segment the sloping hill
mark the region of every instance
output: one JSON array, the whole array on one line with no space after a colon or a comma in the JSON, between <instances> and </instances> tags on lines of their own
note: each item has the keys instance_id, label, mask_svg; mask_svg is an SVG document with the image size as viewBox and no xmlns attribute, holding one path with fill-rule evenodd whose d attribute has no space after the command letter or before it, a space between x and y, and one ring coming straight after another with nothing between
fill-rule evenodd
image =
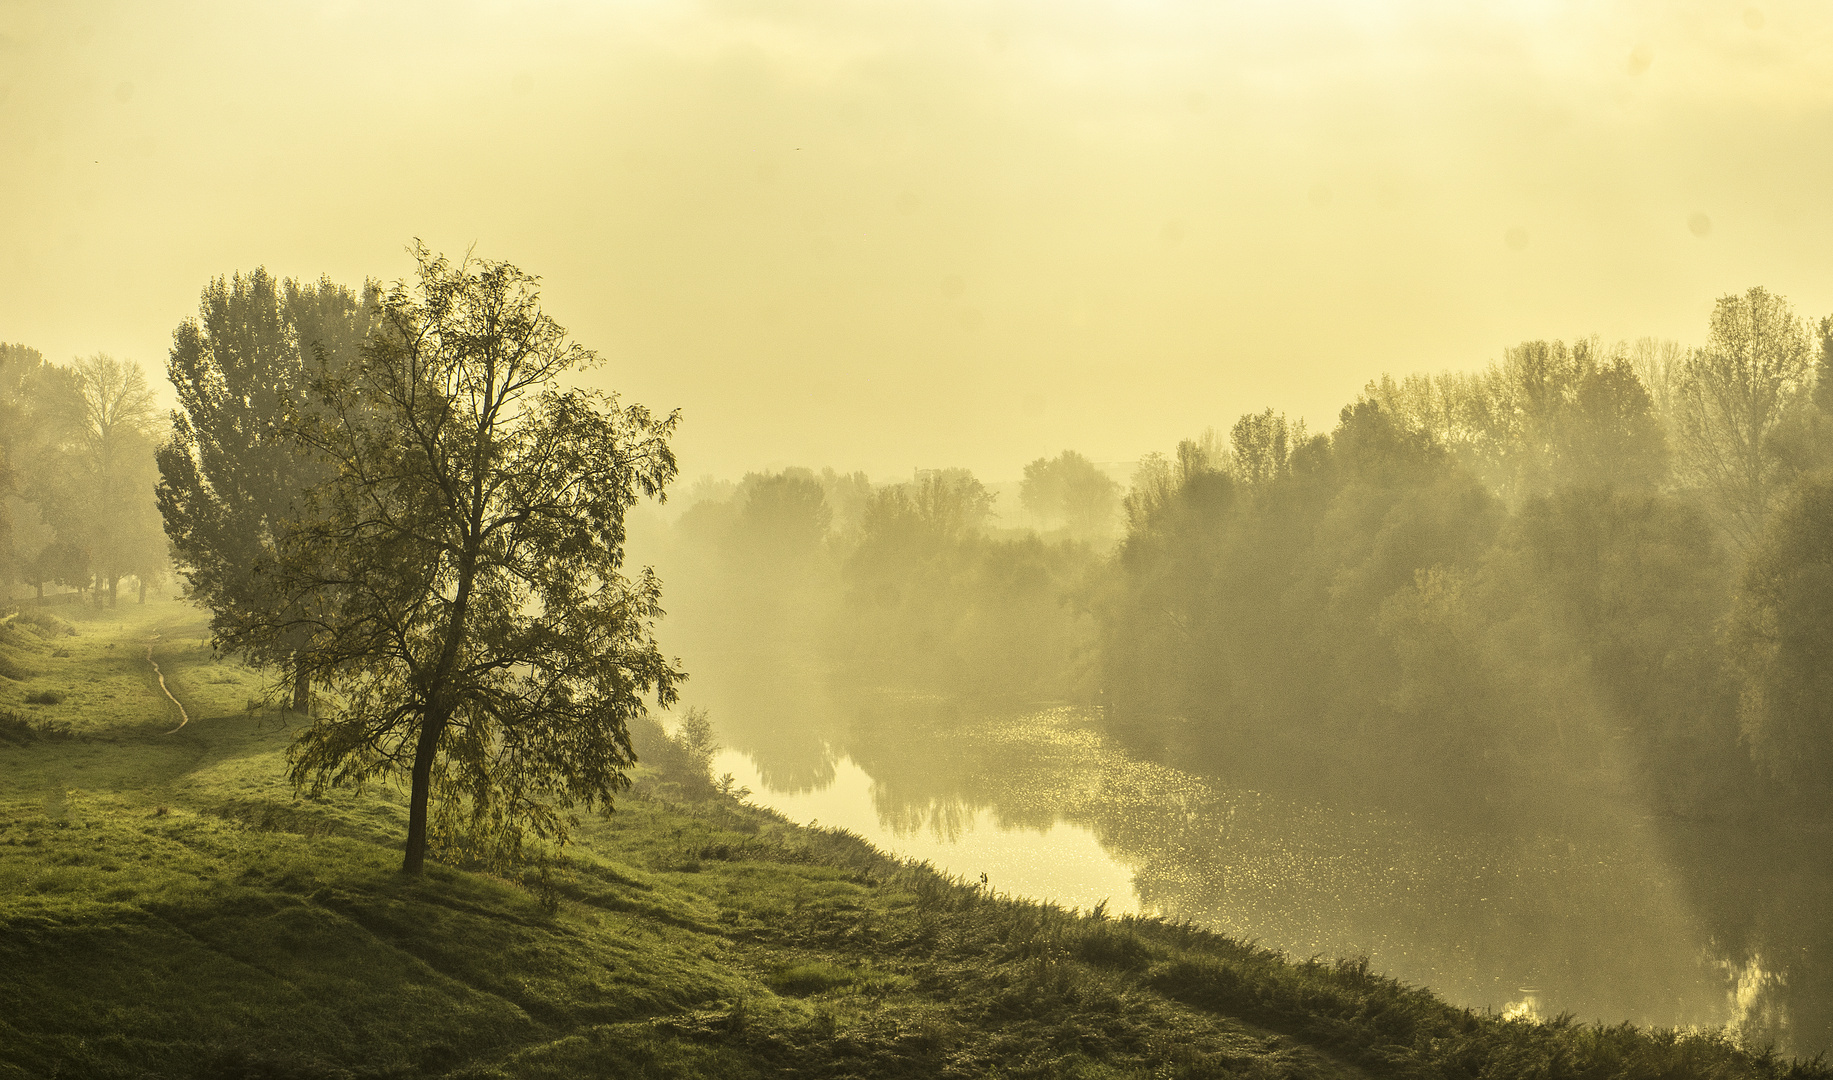
<instances>
[{"instance_id":1,"label":"sloping hill","mask_svg":"<svg viewBox=\"0 0 1833 1080\"><path fill-rule=\"evenodd\" d=\"M888 859L849 835L799 828L728 800L679 805L652 782L582 834L542 888L436 866L420 881L396 873L405 810L388 791L300 801L281 779L290 718L264 706L259 673L209 657L195 611L169 603L8 625L4 647L19 679L0 675L0 1077L141 1077L1262 1076L1547 1077L1828 1076L1819 1066L1793 1066L1707 1036L1508 1021L1459 1010L1351 964L1298 963L1184 926L1082 915L997 896ZM178 732L145 658L154 633L153 653L192 720Z\"/></svg>"}]
</instances>

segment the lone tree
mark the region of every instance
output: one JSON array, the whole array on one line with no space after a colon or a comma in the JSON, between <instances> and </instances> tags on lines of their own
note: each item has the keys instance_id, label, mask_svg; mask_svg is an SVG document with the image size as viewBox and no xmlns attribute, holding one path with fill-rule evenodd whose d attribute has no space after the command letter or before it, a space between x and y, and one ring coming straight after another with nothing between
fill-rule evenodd
<instances>
[{"instance_id":1,"label":"lone tree","mask_svg":"<svg viewBox=\"0 0 1833 1080\"><path fill-rule=\"evenodd\" d=\"M397 284L378 300L378 321L357 365L316 374L308 407L289 414L292 438L327 465L327 479L308 493L306 510L277 542L276 591L287 603L275 614L239 613L220 633L232 648L271 640L306 641L286 663L331 692L326 708L291 748L291 778L308 789L407 778L411 802L404 872L421 871L431 832L444 843L500 862L517 857L526 831L564 843L573 808L609 808L633 760L627 729L649 692L666 708L685 674L661 654L653 635L661 584L648 568L632 580L622 574L625 514L640 495L661 498L677 467L668 443L679 414L658 418L611 396L557 385L560 374L597 361L537 306L537 280L506 263L467 260L456 266L416 244L417 282Z\"/></svg>"}]
</instances>

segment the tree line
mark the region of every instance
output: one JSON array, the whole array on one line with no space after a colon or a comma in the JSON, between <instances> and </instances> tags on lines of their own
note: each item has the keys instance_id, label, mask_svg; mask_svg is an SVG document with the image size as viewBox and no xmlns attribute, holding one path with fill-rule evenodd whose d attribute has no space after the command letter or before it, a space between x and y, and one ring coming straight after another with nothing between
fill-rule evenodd
<instances>
[{"instance_id":1,"label":"tree line","mask_svg":"<svg viewBox=\"0 0 1833 1080\"><path fill-rule=\"evenodd\" d=\"M1016 501L1041 529L999 527L995 494L965 469L931 469L887 485L857 473L790 469L698 484L664 537L676 637L765 687L797 665L844 684L980 700L1085 702L1130 747L1217 772L1251 767L1355 778L1455 798L1630 777L1676 813L1734 813L1772 796L1823 802L1833 787L1833 540L1833 320L1808 325L1780 298L1756 288L1718 301L1703 344L1527 341L1481 372L1375 379L1324 433L1267 408L1140 461L1127 489L1070 449L1027 465ZM632 722L675 701L685 671L660 648L661 577L625 569L626 516L641 498L663 498L677 471L669 441L679 418L567 386L563 377L597 361L539 308L537 280L505 262L450 261L416 246L416 277L390 286L278 281L261 271L214 280L175 331L167 369L180 403L163 438L139 370L101 356L61 369L14 345L3 351L4 553L14 575L112 592L123 576L154 577L168 548L212 618L217 646L281 673L293 708L312 715L289 760L301 788L398 781L410 794L409 869L434 852L495 864L521 857L524 838L564 840L574 808L605 807L629 779Z\"/></svg>"},{"instance_id":2,"label":"tree line","mask_svg":"<svg viewBox=\"0 0 1833 1080\"><path fill-rule=\"evenodd\" d=\"M1142 460L1124 496L1073 450L1028 465L1020 504L1067 526L1042 532L993 526L989 491L965 470L938 470L877 487L862 475L792 469L698 489L668 537L678 551L680 632L697 639L716 626L708 655L814 655L840 683L978 698L1073 700L1096 705L1107 729L1138 751L1213 770L1300 774L1458 800L1578 783L1636 783L1672 813L1747 814L1758 800L1833 795L1833 630L1833 319L1810 324L1761 287L1718 300L1696 349L1665 341L1524 341L1483 371L1375 378L1324 433L1265 409Z\"/></svg>"},{"instance_id":3,"label":"tree line","mask_svg":"<svg viewBox=\"0 0 1833 1080\"><path fill-rule=\"evenodd\" d=\"M1483 372L1375 380L1327 434L1304 436L1272 414L1244 418L1227 437L1188 441L1140 470L1100 622L1107 724L1139 746L1174 746L1215 768L1262 760L1459 798L1630 775L1676 814L1748 813L1752 800L1780 794L1823 800L1833 789L1833 719L1818 688L1833 653L1833 594L1825 594L1828 466L1833 465L1833 323L1808 324L1761 287L1717 301L1701 348L1647 340L1608 348L1596 340L1523 342Z\"/></svg>"},{"instance_id":4,"label":"tree line","mask_svg":"<svg viewBox=\"0 0 1833 1080\"><path fill-rule=\"evenodd\" d=\"M1080 454L1067 451L1032 463L1017 494L1025 515L1045 528L1000 526L996 495L966 468L919 469L908 481L874 484L865 474L797 468L748 475L736 484L703 482L686 494L687 509L651 545L669 567L675 635L714 665L758 684L780 681L786 668L811 664L847 685L1004 700L1087 697L1098 675L1088 598L1120 523L1121 487Z\"/></svg>"},{"instance_id":5,"label":"tree line","mask_svg":"<svg viewBox=\"0 0 1833 1080\"><path fill-rule=\"evenodd\" d=\"M160 583L168 570L166 544L154 498L154 452L163 430L152 393L139 366L100 353L57 366L26 345L0 343L0 577L7 598L20 583L32 589L37 602L45 601L47 585L73 588L98 605L115 605L122 580L137 582L142 603L148 587Z\"/></svg>"}]
</instances>

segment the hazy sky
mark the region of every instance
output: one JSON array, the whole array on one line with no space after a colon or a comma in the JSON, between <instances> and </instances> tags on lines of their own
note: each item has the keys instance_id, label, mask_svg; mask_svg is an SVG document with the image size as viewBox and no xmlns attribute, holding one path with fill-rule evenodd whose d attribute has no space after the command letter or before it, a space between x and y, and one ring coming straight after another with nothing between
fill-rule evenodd
<instances>
[{"instance_id":1,"label":"hazy sky","mask_svg":"<svg viewBox=\"0 0 1833 1080\"><path fill-rule=\"evenodd\" d=\"M1068 446L1099 460L1125 460L1270 404L1325 426L1374 374L1482 365L1527 336L1699 337L1714 296L1763 283L1815 317L1833 308L1833 3L1566 0L872 0L515 2L0 3L0 339L35 345L58 362L101 349L162 370L171 333L210 276L264 265L278 275L394 278L408 271L407 242L508 260L544 278L546 309L608 362L593 378L653 407L685 410L679 445L689 476L800 463L866 469L885 479L919 466L965 465L994 480Z\"/></svg>"}]
</instances>

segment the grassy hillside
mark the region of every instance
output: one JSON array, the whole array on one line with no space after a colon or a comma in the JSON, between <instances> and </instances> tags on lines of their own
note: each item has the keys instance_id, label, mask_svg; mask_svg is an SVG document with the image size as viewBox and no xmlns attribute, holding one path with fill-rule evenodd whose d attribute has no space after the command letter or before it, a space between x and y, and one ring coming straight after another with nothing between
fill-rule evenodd
<instances>
[{"instance_id":1,"label":"grassy hillside","mask_svg":"<svg viewBox=\"0 0 1833 1080\"><path fill-rule=\"evenodd\" d=\"M668 783L647 783L608 819L590 821L551 882L554 905L519 884L438 866L417 881L397 874L405 808L389 792L300 801L280 777L292 718L264 706L259 674L208 655L198 612L161 600L105 613L61 607L55 620L29 610L0 631L0 1077L657 1077L850 1076L1227 1077L1758 1077L1830 1075L1697 1035L1504 1020L1451 1007L1351 964L1298 963L1184 926L1083 915L1001 897L889 860L849 835L799 828L735 802L673 803ZM159 693L147 661L149 644L189 722Z\"/></svg>"}]
</instances>

